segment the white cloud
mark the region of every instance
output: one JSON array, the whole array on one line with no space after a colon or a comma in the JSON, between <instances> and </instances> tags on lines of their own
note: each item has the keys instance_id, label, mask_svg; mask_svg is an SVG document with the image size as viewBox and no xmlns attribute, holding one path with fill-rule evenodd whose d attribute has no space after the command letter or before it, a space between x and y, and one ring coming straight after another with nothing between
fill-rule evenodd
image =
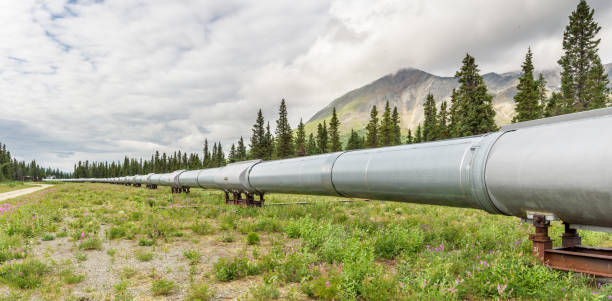
<instances>
[{"instance_id":1,"label":"white cloud","mask_svg":"<svg viewBox=\"0 0 612 301\"><path fill-rule=\"evenodd\" d=\"M129 1L117 0L95 1L70 1L10 0L0 3L0 125L0 140L22 159L37 158L44 163L69 170L76 160L119 160L124 154L147 157L156 149L199 151L204 137L227 144L242 136L247 139L258 108L262 108L267 119L273 121L281 97L288 99L290 118L294 125L302 116L305 120L335 97L403 67L414 67L442 75L452 75L467 51L475 56L483 71L507 71L517 69L529 44L534 48L537 67L553 68L560 53L561 34L576 1L392 1L341 0L331 1L162 1ZM607 40L612 30L612 3L600 0L589 3L597 9L596 18L603 27L601 52L604 63L612 61L612 42Z\"/></svg>"}]
</instances>

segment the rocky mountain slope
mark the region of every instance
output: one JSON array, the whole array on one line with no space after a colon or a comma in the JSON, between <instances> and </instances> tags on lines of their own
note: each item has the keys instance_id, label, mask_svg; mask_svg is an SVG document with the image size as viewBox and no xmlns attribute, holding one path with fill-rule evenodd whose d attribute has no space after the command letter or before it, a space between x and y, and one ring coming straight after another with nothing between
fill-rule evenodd
<instances>
[{"instance_id":1,"label":"rocky mountain slope","mask_svg":"<svg viewBox=\"0 0 612 301\"><path fill-rule=\"evenodd\" d=\"M454 77L441 77L416 69L409 68L400 70L393 74L387 75L367 85L349 92L333 101L314 115L306 124L307 133L316 129L316 124L331 117L332 108L336 107L341 123L340 133L346 134L352 128L356 130L362 130L369 119L369 113L372 106L376 105L380 113L388 100L391 106L397 106L401 116L402 130L406 132L408 128L415 129L417 125L423 121L423 103L428 93L432 93L438 104L445 100L450 101L451 90L459 85ZM514 106L513 97L516 93L516 86L518 82L519 72L508 72L506 73L488 73L483 75L484 80L493 99L493 104L496 111L496 122L501 125L510 122L514 113ZM542 72L546 80L549 93L559 90L560 84L559 70L544 70L537 72ZM612 80L612 63L605 65L608 75Z\"/></svg>"}]
</instances>

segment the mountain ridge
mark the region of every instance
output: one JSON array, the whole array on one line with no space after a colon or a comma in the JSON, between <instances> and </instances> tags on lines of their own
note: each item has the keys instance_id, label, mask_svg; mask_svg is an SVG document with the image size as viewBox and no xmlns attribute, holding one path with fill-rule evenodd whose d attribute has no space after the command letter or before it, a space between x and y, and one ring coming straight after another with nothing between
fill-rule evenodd
<instances>
[{"instance_id":1,"label":"mountain ridge","mask_svg":"<svg viewBox=\"0 0 612 301\"><path fill-rule=\"evenodd\" d=\"M400 114L402 131L404 134L410 128L415 129L417 125L423 121L423 103L427 94L432 93L438 105L443 101L449 101L452 89L458 87L457 79L453 77L438 76L419 69L407 67L381 77L361 87L350 91L335 99L312 116L306 123L307 134L316 131L316 125L324 120L330 121L333 106L336 108L341 123L340 132L345 136L351 129L362 131L369 119L369 113L373 105L377 106L380 115L386 102L389 101L391 107L396 106ZM489 72L482 76L488 88L489 94L493 95L493 106L496 112L496 123L500 125L509 123L514 113L514 103L513 98L516 93L516 87L521 71L512 71L503 73ZM548 69L534 72L537 74L542 73L547 82L546 86L549 94L560 89L560 69ZM612 63L603 66L612 82Z\"/></svg>"}]
</instances>

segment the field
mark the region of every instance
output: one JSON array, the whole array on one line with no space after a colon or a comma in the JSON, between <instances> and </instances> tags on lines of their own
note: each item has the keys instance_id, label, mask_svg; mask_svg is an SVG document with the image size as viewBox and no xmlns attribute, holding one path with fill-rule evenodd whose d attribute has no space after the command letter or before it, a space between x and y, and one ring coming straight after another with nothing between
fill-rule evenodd
<instances>
[{"instance_id":1,"label":"field","mask_svg":"<svg viewBox=\"0 0 612 301\"><path fill-rule=\"evenodd\" d=\"M0 193L2 193L16 190L28 188L32 187L32 185L28 185L23 182L7 181L9 182L0 182Z\"/></svg>"},{"instance_id":2,"label":"field","mask_svg":"<svg viewBox=\"0 0 612 301\"><path fill-rule=\"evenodd\" d=\"M52 188L0 204L0 295L6 300L30 299L69 300L197 300L222 299L235 300L440 300L444 299L607 300L612 293L612 286L600 284L594 279L569 273L554 271L538 263L530 253L531 243L527 238L532 229L517 218L491 215L475 210L385 202L356 200L350 203L330 202L341 198L286 195L268 195L268 203L304 201L316 202L311 205L272 206L261 208L247 208L225 205L220 191L193 189L191 194L173 195L164 187L157 190L102 184L59 184ZM583 242L587 245L612 246L612 235L585 231ZM558 237L562 231L561 224L553 224L551 236Z\"/></svg>"}]
</instances>

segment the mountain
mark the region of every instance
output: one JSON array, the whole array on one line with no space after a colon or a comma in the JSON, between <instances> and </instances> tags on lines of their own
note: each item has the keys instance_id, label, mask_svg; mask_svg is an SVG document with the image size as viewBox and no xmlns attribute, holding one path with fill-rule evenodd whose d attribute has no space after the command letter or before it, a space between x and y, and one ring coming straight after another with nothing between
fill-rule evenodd
<instances>
[{"instance_id":1,"label":"mountain","mask_svg":"<svg viewBox=\"0 0 612 301\"><path fill-rule=\"evenodd\" d=\"M373 105L377 106L380 116L387 100L391 107L396 106L401 116L401 126L404 133L410 128L415 129L417 125L423 121L423 103L428 93L432 93L438 105L445 100L449 102L452 89L458 87L458 81L453 77L443 77L434 75L418 69L409 68L400 70L393 74L387 75L363 87L353 90L334 100L328 105L316 113L306 124L307 133L316 132L316 125L324 120L330 121L333 106L336 108L341 123L340 132L345 136L352 129L362 131L369 120L369 113ZM496 121L499 125L509 123L514 113L514 103L513 98L516 93L516 86L521 72L509 72L505 73L487 73L482 76L493 99L493 105L496 112ZM559 91L560 85L560 79L559 70L543 70L535 73L541 72L546 79L548 92ZM608 75L612 80L612 63L605 65Z\"/></svg>"}]
</instances>

